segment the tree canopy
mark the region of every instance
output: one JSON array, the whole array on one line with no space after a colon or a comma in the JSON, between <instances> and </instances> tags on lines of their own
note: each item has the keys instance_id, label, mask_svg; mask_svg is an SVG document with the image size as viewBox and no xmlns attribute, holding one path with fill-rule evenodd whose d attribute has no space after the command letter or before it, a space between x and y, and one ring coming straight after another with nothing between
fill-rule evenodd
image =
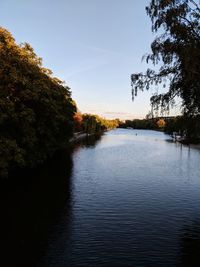
<instances>
[{"instance_id":1,"label":"tree canopy","mask_svg":"<svg viewBox=\"0 0 200 267\"><path fill-rule=\"evenodd\" d=\"M101 117L97 115L91 114L83 114L82 118L82 127L83 131L89 134L102 133L100 132L108 130L118 127L119 123L117 119L109 120Z\"/></svg>"},{"instance_id":2,"label":"tree canopy","mask_svg":"<svg viewBox=\"0 0 200 267\"><path fill-rule=\"evenodd\" d=\"M180 97L182 101L183 112L194 116L200 113L200 44L200 5L196 2L192 0L152 0L146 9L147 13L151 20L152 24L152 32L159 33L151 45L151 53L145 57L147 62L159 67L158 71L148 68L145 73L135 73L131 75L132 89L133 99L137 94L138 90L148 89L153 85L166 87L169 83L168 90L164 93L160 93L156 94L151 97L151 103L154 109L161 108L161 111L169 110L170 104L173 104L175 97Z\"/></svg>"},{"instance_id":3,"label":"tree canopy","mask_svg":"<svg viewBox=\"0 0 200 267\"><path fill-rule=\"evenodd\" d=\"M73 118L76 108L71 96L69 88L60 80L52 76L52 72L42 66L42 60L35 53L32 47L27 43L18 45L10 33L3 28L0 28L0 175L6 175L10 169L19 166L24 166L33 167L42 162L48 157L52 155L55 151L63 147L71 136L73 129Z\"/></svg>"},{"instance_id":4,"label":"tree canopy","mask_svg":"<svg viewBox=\"0 0 200 267\"><path fill-rule=\"evenodd\" d=\"M147 118L145 119L141 119L125 120L124 122L120 122L119 125L120 128L131 128L135 129L152 130L159 130L159 127L157 123L159 119L155 118Z\"/></svg>"}]
</instances>

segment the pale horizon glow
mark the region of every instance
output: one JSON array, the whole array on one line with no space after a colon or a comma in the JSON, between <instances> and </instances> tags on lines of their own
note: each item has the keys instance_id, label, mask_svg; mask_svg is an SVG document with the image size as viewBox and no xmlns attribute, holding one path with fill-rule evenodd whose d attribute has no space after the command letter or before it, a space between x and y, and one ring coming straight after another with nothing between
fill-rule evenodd
<instances>
[{"instance_id":1,"label":"pale horizon glow","mask_svg":"<svg viewBox=\"0 0 200 267\"><path fill-rule=\"evenodd\" d=\"M0 25L10 31L18 43L26 42L30 43L38 55L43 58L43 65L52 70L55 76L65 81L72 91L72 97L76 102L80 111L84 113L93 113L110 119L115 118L125 119L144 118L150 109L150 98L154 91L144 92L139 92L138 97L132 103L131 94L130 75L134 72L141 72L145 70L147 65L141 61L142 56L150 51L150 45L154 37L151 31L151 23L145 12L145 7L150 2L147 0L108 0L45 0L41 1L37 0L1 0L0 3L1 14Z\"/></svg>"}]
</instances>

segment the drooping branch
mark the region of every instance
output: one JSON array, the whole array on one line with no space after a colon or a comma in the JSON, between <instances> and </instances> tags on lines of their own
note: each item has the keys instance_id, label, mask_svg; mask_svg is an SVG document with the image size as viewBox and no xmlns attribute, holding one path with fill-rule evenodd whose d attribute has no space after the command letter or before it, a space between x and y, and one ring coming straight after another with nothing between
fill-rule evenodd
<instances>
[{"instance_id":1,"label":"drooping branch","mask_svg":"<svg viewBox=\"0 0 200 267\"><path fill-rule=\"evenodd\" d=\"M200 9L197 3L192 0L152 0L146 10L148 15L151 19L152 23L152 31L157 32L160 28L161 34L151 43L151 53L145 57L147 63L151 62L155 65L162 64L157 72L148 68L145 73L135 73L131 75L132 94L132 98L136 97L139 90L148 90L153 85L158 87L166 85L165 80L169 80L167 90L165 93L154 95L151 99L151 103L161 107L161 109L170 105L176 96L182 97L183 109L191 113L200 113L200 59ZM192 4L195 8L191 7Z\"/></svg>"}]
</instances>

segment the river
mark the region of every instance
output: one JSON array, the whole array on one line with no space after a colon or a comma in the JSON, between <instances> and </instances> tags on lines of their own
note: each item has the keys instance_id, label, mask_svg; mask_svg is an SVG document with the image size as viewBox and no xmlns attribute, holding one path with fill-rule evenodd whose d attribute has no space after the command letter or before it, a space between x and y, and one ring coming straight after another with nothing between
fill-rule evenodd
<instances>
[{"instance_id":1,"label":"river","mask_svg":"<svg viewBox=\"0 0 200 267\"><path fill-rule=\"evenodd\" d=\"M4 244L9 247L10 255L14 255L14 263L21 262L21 266L54 266L58 267L71 266L105 267L142 266L152 267L161 266L200 266L200 150L172 142L169 136L161 132L124 129L117 129L105 133L99 140L76 145L71 158L60 159L41 170L37 177L39 181L46 177L40 186L28 186L24 189L9 189L9 193L2 197L7 201L6 205L1 205L1 213L5 219L3 229L4 235ZM9 235L5 235L7 227Z\"/></svg>"}]
</instances>

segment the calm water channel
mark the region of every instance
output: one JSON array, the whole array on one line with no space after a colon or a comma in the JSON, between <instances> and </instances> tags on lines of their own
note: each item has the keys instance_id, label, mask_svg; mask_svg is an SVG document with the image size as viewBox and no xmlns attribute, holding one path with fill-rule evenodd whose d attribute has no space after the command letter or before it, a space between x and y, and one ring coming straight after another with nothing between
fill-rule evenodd
<instances>
[{"instance_id":1,"label":"calm water channel","mask_svg":"<svg viewBox=\"0 0 200 267\"><path fill-rule=\"evenodd\" d=\"M69 266L104 266L108 267L139 266L200 266L200 150L196 148L173 143L168 136L160 132L123 129L118 129L106 133L99 140L79 145L75 148L71 157L58 156L54 162L40 170L39 174L32 174L32 185L28 185L22 189L19 185L8 189L5 194L1 194L1 208L2 220L1 233L4 247L8 252L7 263L11 260L13 266L56 266L60 267ZM35 179L43 182L36 183Z\"/></svg>"}]
</instances>

